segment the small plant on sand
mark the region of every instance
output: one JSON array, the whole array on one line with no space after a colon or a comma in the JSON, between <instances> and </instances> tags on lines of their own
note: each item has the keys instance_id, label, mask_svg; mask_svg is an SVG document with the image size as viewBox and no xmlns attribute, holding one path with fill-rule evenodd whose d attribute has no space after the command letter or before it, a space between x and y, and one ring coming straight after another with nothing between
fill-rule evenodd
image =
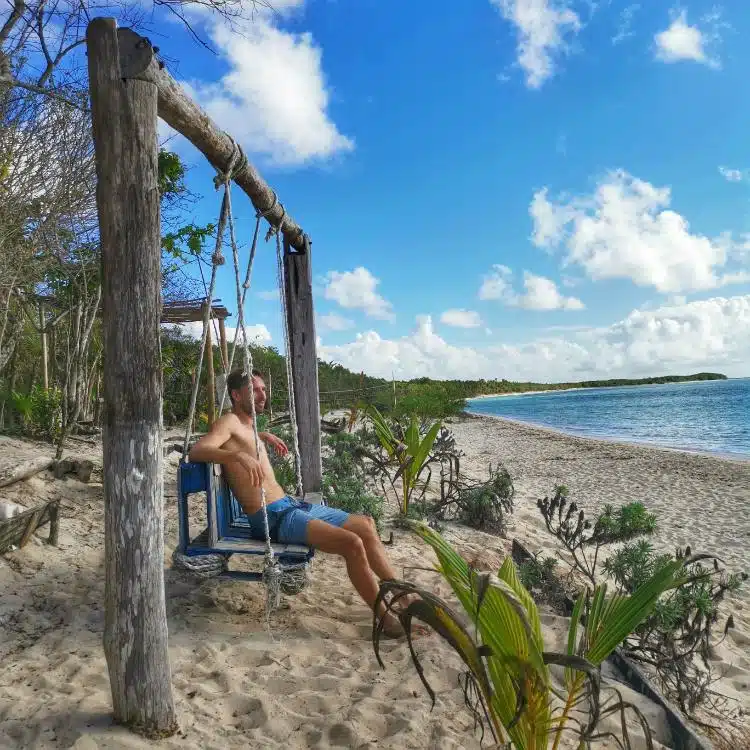
<instances>
[{"instance_id":1,"label":"small plant on sand","mask_svg":"<svg viewBox=\"0 0 750 750\"><path fill-rule=\"evenodd\" d=\"M591 584L595 585L598 559L602 548L613 543L629 541L636 537L652 533L656 528L656 520L654 515L647 512L642 503L630 503L615 510L611 505L605 506L604 510L593 522L587 518L584 510L579 508L576 503L568 500L568 489L564 486L557 486L553 498L545 497L537 502L547 528L565 547L571 555L575 566L587 579Z\"/></svg>"},{"instance_id":2,"label":"small plant on sand","mask_svg":"<svg viewBox=\"0 0 750 750\"><path fill-rule=\"evenodd\" d=\"M539 614L532 597L519 580L513 561L507 557L497 574L477 572L438 534L426 525L412 522L409 526L433 548L439 560L438 571L450 585L464 612L458 613L450 604L424 589L404 581L381 581L376 612L381 601L385 603L385 613L373 617L373 644L380 666L379 644L386 613L397 615L407 635L415 667L434 704L435 696L411 643L411 625L415 618L429 625L458 653L467 668L464 692L467 705L483 729L488 725L496 744L509 750L558 750L566 732L575 734L581 748L609 733L597 730L601 720L612 715L621 717L623 728L628 710L639 720L646 738L650 738L650 728L638 709L624 701L615 689L606 700L600 680L600 665L621 642L650 616L663 594L687 583L685 568L695 559L681 558L659 568L630 595L615 592L609 595L605 583L579 595L571 620L565 654L546 651ZM550 664L565 667L562 691L553 685ZM631 748L627 732L623 729L620 747ZM468 617L471 629L463 624Z\"/></svg>"},{"instance_id":3,"label":"small plant on sand","mask_svg":"<svg viewBox=\"0 0 750 750\"><path fill-rule=\"evenodd\" d=\"M477 529L497 534L504 535L507 528L508 516L513 513L515 489L509 472L500 464L494 467L490 464L487 479L479 481L468 478L458 470L446 472L441 467L441 497L434 503L433 514L441 520L453 519Z\"/></svg>"},{"instance_id":4,"label":"small plant on sand","mask_svg":"<svg viewBox=\"0 0 750 750\"><path fill-rule=\"evenodd\" d=\"M391 422L383 417L375 406L369 406L366 412L371 422L384 454L384 459L372 454L367 455L380 470L380 478L384 493L389 488L399 499L400 513L403 518L408 517L411 502L420 500L424 497L431 474L429 467L429 456L441 426L439 422L421 426L418 416L411 416L406 423L396 420Z\"/></svg>"},{"instance_id":5,"label":"small plant on sand","mask_svg":"<svg viewBox=\"0 0 750 750\"><path fill-rule=\"evenodd\" d=\"M384 510L383 499L368 491L366 483L366 473L362 464L360 435L343 432L331 435L325 441L326 450L323 459L323 489L327 504L351 513L357 513L372 516L379 528Z\"/></svg>"},{"instance_id":6,"label":"small plant on sand","mask_svg":"<svg viewBox=\"0 0 750 750\"><path fill-rule=\"evenodd\" d=\"M719 644L733 625L733 617L729 614L723 626L723 632L718 640L712 640L714 627L719 622L719 606L727 594L736 592L747 577L746 573L728 574L715 557L708 568L699 561L684 565L690 582L664 598L626 641L625 650L631 657L654 668L662 690L677 703L685 714L694 718L698 705L722 714L726 704L711 688L713 681L710 659L711 650ZM657 554L647 540L639 540L620 549L603 562L603 571L615 580L621 592L630 594L647 578L677 559L689 559L690 549L676 551L675 555Z\"/></svg>"}]
</instances>

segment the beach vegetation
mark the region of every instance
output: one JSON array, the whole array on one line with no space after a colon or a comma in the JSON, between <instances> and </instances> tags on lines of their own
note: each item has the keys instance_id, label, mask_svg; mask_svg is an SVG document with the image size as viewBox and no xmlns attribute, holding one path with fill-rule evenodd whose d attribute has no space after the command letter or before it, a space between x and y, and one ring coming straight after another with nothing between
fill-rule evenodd
<instances>
[{"instance_id":1,"label":"beach vegetation","mask_svg":"<svg viewBox=\"0 0 750 750\"><path fill-rule=\"evenodd\" d=\"M425 423L415 415L410 416L408 420L386 419L375 406L369 406L366 411L382 450L384 458L370 454L369 456L376 466L382 469L380 473L381 480L387 479L390 491L398 496L400 512L404 518L408 516L411 502L423 500L432 474L429 465L430 454L441 426L439 421ZM395 471L389 471L389 465L395 467ZM384 492L386 487L382 480Z\"/></svg>"},{"instance_id":2,"label":"beach vegetation","mask_svg":"<svg viewBox=\"0 0 750 750\"><path fill-rule=\"evenodd\" d=\"M466 704L484 734L487 727L496 745L509 750L558 750L565 735L575 735L581 747L610 734L599 726L606 717L618 717L622 726L621 747L632 748L625 721L628 714L636 719L650 743L651 731L641 711L624 700L616 690L603 688L599 671L603 661L654 612L662 596L689 583L686 567L701 558L678 558L660 567L631 593L610 590L605 582L579 594L571 618L565 652L547 650L536 603L520 580L512 558L506 558L497 573L481 572L469 565L441 535L422 522L408 522L411 529L432 547L438 559L437 572L449 583L459 604L459 609L425 588L403 581L382 581L377 601L386 604L384 614L374 614L372 639L376 658L384 668L379 649L385 613L396 615L406 631L415 668L434 705L435 695L411 641L413 620L419 620L434 630L457 652L466 668L463 685Z\"/></svg>"},{"instance_id":3,"label":"beach vegetation","mask_svg":"<svg viewBox=\"0 0 750 750\"><path fill-rule=\"evenodd\" d=\"M361 514L371 516L380 529L384 512L384 499L369 490L367 482L367 474L361 458L362 442L362 434L342 432L328 436L325 442L325 452L322 460L323 468L323 492L328 506L339 508L350 513Z\"/></svg>"},{"instance_id":4,"label":"beach vegetation","mask_svg":"<svg viewBox=\"0 0 750 750\"><path fill-rule=\"evenodd\" d=\"M712 555L693 558L689 547L670 553L657 552L645 536L654 533L657 519L636 502L614 509L609 506L592 522L586 519L585 511L569 500L567 488L556 487L553 496L537 501L547 527L570 553L568 584L574 571L581 573L591 588L610 581L620 595L630 595L661 570L681 561L687 577L685 584L661 599L650 613L624 641L623 652L631 658L651 668L662 692L693 720L698 721L696 709L724 717L733 713L730 701L711 688L715 680L710 660L712 652L733 626L733 616L729 613L720 625L720 605L747 580L747 573L729 573L720 558ZM548 601L559 603L560 593L566 589L557 579L558 566L548 566L534 559L524 564L524 581ZM605 559L598 559L601 548L616 542L622 543Z\"/></svg>"},{"instance_id":5,"label":"beach vegetation","mask_svg":"<svg viewBox=\"0 0 750 750\"><path fill-rule=\"evenodd\" d=\"M594 586L601 548L620 542L626 542L640 536L653 533L656 528L656 517L648 512L643 504L635 502L624 505L616 509L610 505L605 505L603 511L592 520L587 518L584 509L579 507L577 503L568 499L569 491L564 485L558 485L551 497L547 496L537 501L537 505L544 520L546 528L559 540L571 555L574 567Z\"/></svg>"}]
</instances>

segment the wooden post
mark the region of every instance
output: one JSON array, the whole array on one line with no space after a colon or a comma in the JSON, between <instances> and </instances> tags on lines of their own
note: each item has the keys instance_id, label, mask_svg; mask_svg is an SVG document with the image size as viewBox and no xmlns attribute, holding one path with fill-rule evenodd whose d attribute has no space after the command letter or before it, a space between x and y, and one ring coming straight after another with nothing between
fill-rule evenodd
<instances>
[{"instance_id":1,"label":"wooden post","mask_svg":"<svg viewBox=\"0 0 750 750\"><path fill-rule=\"evenodd\" d=\"M46 325L44 313L44 307L42 301L39 304L39 320L41 337L43 376L43 384L46 392L49 388L48 353Z\"/></svg>"},{"instance_id":2,"label":"wooden post","mask_svg":"<svg viewBox=\"0 0 750 750\"><path fill-rule=\"evenodd\" d=\"M312 289L310 241L306 239L304 252L293 252L288 241L284 239L284 256L285 296L286 300L289 350L285 355L291 358L293 382L290 386L294 388L295 412L298 429L302 479L305 493L322 491L321 434L320 411L318 387L318 370Z\"/></svg>"},{"instance_id":3,"label":"wooden post","mask_svg":"<svg viewBox=\"0 0 750 750\"><path fill-rule=\"evenodd\" d=\"M123 54L138 56L138 50L120 50L115 19L95 18L87 28L87 53L97 178L97 203L101 247L104 365L103 454L105 518L105 597L104 650L108 665L115 721L151 738L170 736L177 728L171 684L164 579L162 447L162 388L160 342L160 209L157 162L157 88L151 83L128 79L119 58Z\"/></svg>"},{"instance_id":4,"label":"wooden post","mask_svg":"<svg viewBox=\"0 0 750 750\"><path fill-rule=\"evenodd\" d=\"M207 381L208 401L207 405L208 423L209 427L213 425L216 419L216 390L213 351L212 332L211 319L209 316L209 322L206 333L206 345L204 353L204 358L207 375ZM205 316L205 305L210 303L204 303L203 313Z\"/></svg>"},{"instance_id":5,"label":"wooden post","mask_svg":"<svg viewBox=\"0 0 750 750\"><path fill-rule=\"evenodd\" d=\"M221 354L222 360L222 367L225 373L228 374L229 358L226 334L226 331L224 318L218 317Z\"/></svg>"},{"instance_id":6,"label":"wooden post","mask_svg":"<svg viewBox=\"0 0 750 750\"><path fill-rule=\"evenodd\" d=\"M273 414L272 397L273 393L272 388L272 376L270 368L268 374L268 396L269 416L269 420L273 420Z\"/></svg>"}]
</instances>

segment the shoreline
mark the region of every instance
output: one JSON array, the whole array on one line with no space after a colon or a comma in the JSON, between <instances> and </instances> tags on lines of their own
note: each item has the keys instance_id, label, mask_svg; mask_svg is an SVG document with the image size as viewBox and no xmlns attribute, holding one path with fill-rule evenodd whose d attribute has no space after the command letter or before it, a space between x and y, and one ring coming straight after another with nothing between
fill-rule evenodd
<instances>
[{"instance_id":1,"label":"shoreline","mask_svg":"<svg viewBox=\"0 0 750 750\"><path fill-rule=\"evenodd\" d=\"M710 451L692 448L669 446L658 443L630 440L616 436L600 436L577 433L546 425L498 415L493 415L470 411L466 409L464 413L474 419L478 418L502 421L519 426L568 438L623 447L662 451L706 458L711 458L735 464L746 465L750 463L750 455L727 452Z\"/></svg>"}]
</instances>

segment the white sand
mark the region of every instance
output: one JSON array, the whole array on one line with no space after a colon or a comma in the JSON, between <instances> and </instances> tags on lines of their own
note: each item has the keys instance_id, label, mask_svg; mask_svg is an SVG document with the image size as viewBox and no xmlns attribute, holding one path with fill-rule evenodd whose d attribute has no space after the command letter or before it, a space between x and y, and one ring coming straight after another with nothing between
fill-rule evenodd
<instances>
[{"instance_id":1,"label":"white sand","mask_svg":"<svg viewBox=\"0 0 750 750\"><path fill-rule=\"evenodd\" d=\"M0 557L0 748L202 748L306 748L310 747L474 749L480 746L457 682L462 667L457 656L435 635L419 641L420 658L439 698L433 711L403 643L383 643L384 670L379 669L369 640L371 616L346 579L344 564L336 558L318 554L311 584L274 617L275 642L268 637L263 616L263 590L259 584L223 579L194 584L168 567L176 539L175 474L177 453L170 457L166 479L166 577L171 660L180 734L159 742L149 742L111 724L109 682L101 645L103 624L103 504L99 470L88 485L71 478L55 481L48 472L0 491L0 499L29 506L44 498L62 498L60 541L56 549L34 539L25 548ZM663 515L661 532L667 544L691 542L696 550L704 538L735 564L748 558L741 544L750 531L743 504L750 496L750 466L649 449L629 448L558 436L489 419L473 419L452 424L468 471L483 471L487 463L504 459L518 487L517 512L512 531L535 549L551 543L536 517L535 498L562 480L585 505L640 499ZM427 546L404 532L396 531L397 543L390 549L398 572L447 596L447 587L430 572L403 570L404 566L430 566L434 559ZM453 527L445 534L463 555L490 570L510 551L510 540ZM733 672L728 682L747 684L747 597L734 602L738 628L721 648L724 662ZM8 465L49 449L0 437L0 463ZM673 747L661 709L624 689L646 714L663 746ZM563 649L567 619L546 612L543 626L551 648ZM100 446L75 445L69 455L101 462ZM616 747L610 740L596 747Z\"/></svg>"}]
</instances>

